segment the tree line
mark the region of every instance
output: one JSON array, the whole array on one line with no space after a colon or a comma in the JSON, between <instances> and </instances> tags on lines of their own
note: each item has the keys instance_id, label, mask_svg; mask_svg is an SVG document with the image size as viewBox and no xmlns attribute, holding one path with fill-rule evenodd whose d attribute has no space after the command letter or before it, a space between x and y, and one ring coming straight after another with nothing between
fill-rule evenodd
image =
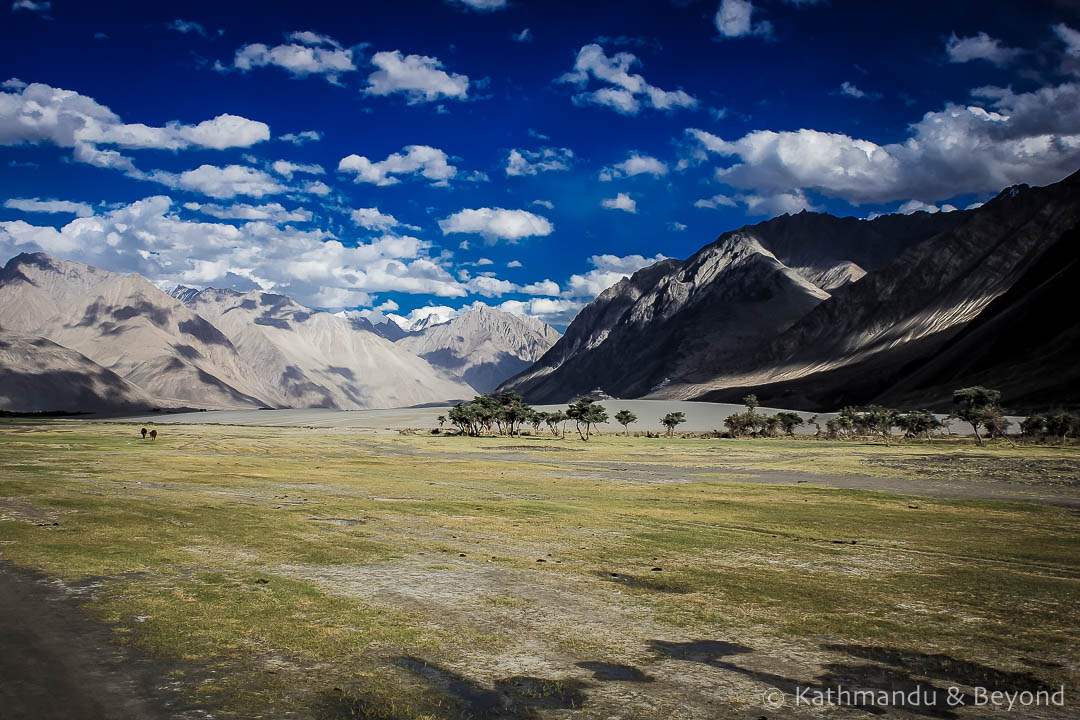
<instances>
[{"instance_id":1,"label":"tree line","mask_svg":"<svg viewBox=\"0 0 1080 720\"><path fill-rule=\"evenodd\" d=\"M817 414L805 419L798 413L785 410L770 415L760 411L756 395L747 395L743 400L745 411L731 414L724 421L727 436L734 438L794 436L800 426L815 426L814 437L839 440L878 435L887 444L895 438L894 429L900 429L903 438L923 438L929 442L934 433L949 429L951 420L959 420L970 425L977 443L981 445L985 439L1001 438L1013 444L1009 431L1011 424L1000 405L1000 391L979 386L956 389L953 394L953 411L942 419L929 410L902 411L877 405L844 408L822 425ZM487 434L516 435L526 426L538 434L545 425L554 436L565 437L567 424L572 422L580 438L586 442L609 417L607 410L593 398L586 396L568 404L566 409L549 412L533 409L517 392L505 392L495 395L479 395L450 409L447 415L437 417L440 427L449 422L465 435L476 436ZM1063 444L1068 437L1080 434L1080 416L1063 410L1030 415L1019 423L1020 438L1030 440L1059 439ZM686 419L684 412L670 412L659 419L669 438ZM639 417L624 408L614 415L614 421L623 426L625 435Z\"/></svg>"}]
</instances>

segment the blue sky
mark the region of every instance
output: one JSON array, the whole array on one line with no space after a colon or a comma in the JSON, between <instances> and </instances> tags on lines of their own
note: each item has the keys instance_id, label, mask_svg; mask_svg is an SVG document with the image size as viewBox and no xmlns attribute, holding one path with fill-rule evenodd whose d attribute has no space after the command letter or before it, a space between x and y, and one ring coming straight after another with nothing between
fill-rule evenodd
<instances>
[{"instance_id":1,"label":"blue sky","mask_svg":"<svg viewBox=\"0 0 1080 720\"><path fill-rule=\"evenodd\" d=\"M414 318L482 302L542 318L561 328L597 291L659 256L686 257L726 230L804 208L854 216L969 207L1012 183L1046 184L1080 168L1080 15L1075 2L886 3L741 0L561 3L520 0L400 0L394 3L145 2L14 1L0 30L0 254L38 250L120 271L142 273L164 288L176 283L281 292L316 307L369 309Z\"/></svg>"}]
</instances>

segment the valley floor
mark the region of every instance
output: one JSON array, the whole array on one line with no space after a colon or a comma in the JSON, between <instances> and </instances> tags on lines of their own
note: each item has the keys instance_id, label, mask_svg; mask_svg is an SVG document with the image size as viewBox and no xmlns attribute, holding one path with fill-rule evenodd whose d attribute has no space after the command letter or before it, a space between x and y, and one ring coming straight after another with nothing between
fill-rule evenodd
<instances>
[{"instance_id":1,"label":"valley floor","mask_svg":"<svg viewBox=\"0 0 1080 720\"><path fill-rule=\"evenodd\" d=\"M82 717L515 718L741 718L866 717L871 712L900 717L984 717L988 707L973 707L978 689L1062 691L1065 706L1024 707L1020 717L1074 718L1080 697L1080 559L1080 454L1075 447L977 447L965 441L892 446L800 440L645 439L604 435L593 440L374 434L355 428L160 425L156 443L138 439L138 424L56 420L0 422L0 634L3 644L0 704L28 717L59 717L75 706ZM908 700L863 696L860 707L829 708L807 703L816 693L838 688L904 691Z\"/></svg>"}]
</instances>

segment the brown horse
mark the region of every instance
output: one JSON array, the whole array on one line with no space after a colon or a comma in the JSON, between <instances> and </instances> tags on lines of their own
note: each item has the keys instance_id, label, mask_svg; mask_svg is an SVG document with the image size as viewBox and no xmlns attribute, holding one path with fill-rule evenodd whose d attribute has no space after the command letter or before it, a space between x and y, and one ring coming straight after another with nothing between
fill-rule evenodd
<instances>
[{"instance_id":1,"label":"brown horse","mask_svg":"<svg viewBox=\"0 0 1080 720\"><path fill-rule=\"evenodd\" d=\"M150 430L149 434L151 441L156 441L156 440L158 433L156 429L151 429L153 430Z\"/></svg>"}]
</instances>

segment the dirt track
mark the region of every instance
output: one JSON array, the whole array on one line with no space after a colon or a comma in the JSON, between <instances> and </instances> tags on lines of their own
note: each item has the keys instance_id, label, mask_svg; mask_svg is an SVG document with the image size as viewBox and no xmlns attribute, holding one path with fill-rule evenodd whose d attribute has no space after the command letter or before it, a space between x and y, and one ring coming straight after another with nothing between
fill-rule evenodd
<instances>
[{"instance_id":1,"label":"dirt track","mask_svg":"<svg viewBox=\"0 0 1080 720\"><path fill-rule=\"evenodd\" d=\"M130 653L110 641L110 628L85 617L72 594L58 583L0 561L0 720L156 720L160 718L202 718L208 715L187 705L169 680L165 666Z\"/></svg>"}]
</instances>

